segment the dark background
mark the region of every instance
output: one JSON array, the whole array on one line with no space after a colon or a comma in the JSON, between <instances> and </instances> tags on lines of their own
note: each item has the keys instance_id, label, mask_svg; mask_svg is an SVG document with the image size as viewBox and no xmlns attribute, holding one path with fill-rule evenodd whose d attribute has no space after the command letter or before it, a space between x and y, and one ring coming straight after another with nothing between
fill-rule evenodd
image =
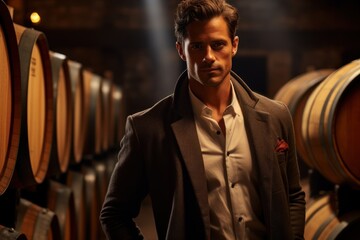
<instances>
[{"instance_id":1,"label":"dark background","mask_svg":"<svg viewBox=\"0 0 360 240\"><path fill-rule=\"evenodd\" d=\"M127 112L132 113L149 106L161 98L171 93L178 75L186 68L176 53L173 29L173 13L178 1L169 0L33 0L7 0L6 3L14 8L14 22L44 32L48 39L50 50L61 53L89 68L100 75L112 76L114 82L122 88L126 98ZM255 90L270 97L274 96L281 86L294 77L307 71L322 68L338 68L354 59L360 58L360 3L356 0L235 0L229 1L239 9L240 23L238 34L240 38L239 50L234 59L233 69ZM33 25L29 20L30 13L37 11L41 17L41 22Z\"/></svg>"}]
</instances>

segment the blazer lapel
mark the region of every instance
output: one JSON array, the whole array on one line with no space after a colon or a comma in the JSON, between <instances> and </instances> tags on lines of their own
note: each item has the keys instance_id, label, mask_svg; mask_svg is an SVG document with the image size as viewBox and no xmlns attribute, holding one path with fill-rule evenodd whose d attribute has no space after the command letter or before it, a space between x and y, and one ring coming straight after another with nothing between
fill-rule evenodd
<instances>
[{"instance_id":1,"label":"blazer lapel","mask_svg":"<svg viewBox=\"0 0 360 240\"><path fill-rule=\"evenodd\" d=\"M268 121L269 115L263 112L259 112L246 106L243 111L246 116L244 119L247 133L252 156L253 162L257 168L258 174L258 183L260 187L260 195L262 203L264 216L266 222L269 223L271 218L270 215L272 180L273 165L272 162L273 150L273 146L269 142L269 138L271 135L271 128Z\"/></svg>"},{"instance_id":2,"label":"blazer lapel","mask_svg":"<svg viewBox=\"0 0 360 240\"><path fill-rule=\"evenodd\" d=\"M187 119L182 119L172 124L172 128L174 133L182 156L192 184L194 188L195 195L201 207L202 211L205 210L206 212L202 212L203 216L208 214L208 206L207 187L204 166L201 151L196 132L196 128L194 122Z\"/></svg>"},{"instance_id":3,"label":"blazer lapel","mask_svg":"<svg viewBox=\"0 0 360 240\"><path fill-rule=\"evenodd\" d=\"M191 183L193 187L195 196L200 208L207 236L209 236L210 230L210 222L207 187L205 171L201 152L201 148L199 143L191 105L188 90L187 78L183 78L184 74L178 79L177 89L174 96L174 107L175 111L178 115L175 120L171 125L175 137L180 150L184 165L188 173Z\"/></svg>"},{"instance_id":4,"label":"blazer lapel","mask_svg":"<svg viewBox=\"0 0 360 240\"><path fill-rule=\"evenodd\" d=\"M274 146L269 143L269 138L271 135L271 125L269 119L269 113L267 112L256 110L256 105L258 101L257 97L253 95L250 90L240 78L235 75L233 75L235 79L232 80L244 117L244 121L250 147L252 158L258 172L258 183L260 187L260 196L262 203L266 225L269 226L271 217L270 215L272 180L272 173L273 163L272 165L273 149Z\"/></svg>"}]
</instances>

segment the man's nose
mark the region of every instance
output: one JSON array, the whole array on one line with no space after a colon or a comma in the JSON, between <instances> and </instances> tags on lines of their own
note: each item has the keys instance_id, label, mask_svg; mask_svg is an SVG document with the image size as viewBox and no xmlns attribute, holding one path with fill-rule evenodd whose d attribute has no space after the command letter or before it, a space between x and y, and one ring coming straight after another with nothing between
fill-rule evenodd
<instances>
[{"instance_id":1,"label":"man's nose","mask_svg":"<svg viewBox=\"0 0 360 240\"><path fill-rule=\"evenodd\" d=\"M212 48L210 47L212 46L208 46L205 48L204 57L202 61L207 63L211 63L215 61L214 53Z\"/></svg>"}]
</instances>

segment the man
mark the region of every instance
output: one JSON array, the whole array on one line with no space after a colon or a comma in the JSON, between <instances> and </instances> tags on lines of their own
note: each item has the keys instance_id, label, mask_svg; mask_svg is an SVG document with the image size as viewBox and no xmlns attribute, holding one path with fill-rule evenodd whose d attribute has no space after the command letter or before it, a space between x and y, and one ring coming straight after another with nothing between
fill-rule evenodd
<instances>
[{"instance_id":1,"label":"man","mask_svg":"<svg viewBox=\"0 0 360 240\"><path fill-rule=\"evenodd\" d=\"M177 39L176 47L181 59L186 61L187 70L179 77L174 93L160 101L151 108L128 117L125 136L122 140L117 164L113 173L100 218L104 231L109 239L142 239L142 235L133 220L138 215L143 198L149 194L151 198L157 232L159 239L282 239L303 239L305 207L304 193L299 183L299 176L291 117L286 107L282 104L271 100L252 92L236 74L231 71L232 57L236 54L239 38L235 35L238 18L237 10L222 0L185 0L180 3L177 9L175 23L175 31Z\"/></svg>"}]
</instances>

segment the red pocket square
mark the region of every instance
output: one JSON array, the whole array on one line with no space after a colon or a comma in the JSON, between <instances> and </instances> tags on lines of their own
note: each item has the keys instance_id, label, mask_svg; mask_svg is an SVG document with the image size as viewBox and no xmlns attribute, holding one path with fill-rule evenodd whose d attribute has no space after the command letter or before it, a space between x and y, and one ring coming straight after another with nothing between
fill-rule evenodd
<instances>
[{"instance_id":1,"label":"red pocket square","mask_svg":"<svg viewBox=\"0 0 360 240\"><path fill-rule=\"evenodd\" d=\"M288 150L288 144L282 139L278 138L276 148L275 146L275 151L278 152L284 152Z\"/></svg>"}]
</instances>

